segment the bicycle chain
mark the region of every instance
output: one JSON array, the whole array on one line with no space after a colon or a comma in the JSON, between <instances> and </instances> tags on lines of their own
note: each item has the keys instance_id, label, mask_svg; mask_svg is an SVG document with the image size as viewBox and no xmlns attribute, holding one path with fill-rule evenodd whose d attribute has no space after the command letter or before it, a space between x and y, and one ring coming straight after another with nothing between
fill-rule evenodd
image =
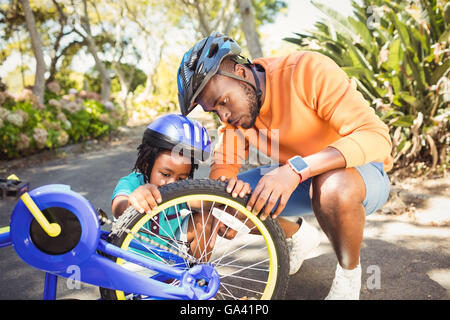
<instances>
[{"instance_id":1,"label":"bicycle chain","mask_svg":"<svg viewBox=\"0 0 450 320\"><path fill-rule=\"evenodd\" d=\"M114 227L120 232L124 232L129 235L131 235L158 248L162 249L171 253L179 257L188 261L188 262L196 264L201 263L201 261L179 250L177 251L175 250L160 244L153 240L136 233L125 227L117 227L118 221L114 222L100 213L98 215L98 220Z\"/></svg>"}]
</instances>

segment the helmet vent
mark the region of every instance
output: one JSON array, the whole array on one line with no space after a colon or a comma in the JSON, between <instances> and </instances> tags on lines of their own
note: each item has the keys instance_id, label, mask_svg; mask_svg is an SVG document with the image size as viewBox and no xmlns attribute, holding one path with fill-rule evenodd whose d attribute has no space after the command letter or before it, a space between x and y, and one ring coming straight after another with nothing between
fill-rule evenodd
<instances>
[{"instance_id":1,"label":"helmet vent","mask_svg":"<svg viewBox=\"0 0 450 320\"><path fill-rule=\"evenodd\" d=\"M186 65L191 70L195 70L198 60L199 57L198 52L193 52L193 53L190 58Z\"/></svg>"},{"instance_id":2,"label":"helmet vent","mask_svg":"<svg viewBox=\"0 0 450 320\"><path fill-rule=\"evenodd\" d=\"M217 43L213 43L210 48L208 54L207 58L211 58L215 56L218 50L218 45Z\"/></svg>"}]
</instances>

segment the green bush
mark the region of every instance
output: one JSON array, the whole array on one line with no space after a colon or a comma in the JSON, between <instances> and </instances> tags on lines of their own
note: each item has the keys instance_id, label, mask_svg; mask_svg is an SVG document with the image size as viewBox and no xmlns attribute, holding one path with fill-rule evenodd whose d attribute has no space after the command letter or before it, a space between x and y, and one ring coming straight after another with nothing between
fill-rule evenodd
<instances>
[{"instance_id":1,"label":"green bush","mask_svg":"<svg viewBox=\"0 0 450 320\"><path fill-rule=\"evenodd\" d=\"M169 98L162 94L145 96L144 91L144 86L140 85L135 91L132 99L130 99L130 105L128 117L130 122L133 123L147 124L153 121L157 117L162 114L173 112L178 113L180 112L177 106L179 101Z\"/></svg>"},{"instance_id":2,"label":"green bush","mask_svg":"<svg viewBox=\"0 0 450 320\"><path fill-rule=\"evenodd\" d=\"M450 4L439 0L402 0L398 1L380 0L352 1L353 16L345 17L321 3L313 1L314 5L327 15L329 19L317 22L314 30L304 34L298 33L296 38L284 39L305 49L320 52L331 58L357 82L358 88L375 109L377 113L389 126L394 146L393 153L396 168L401 168L419 163L424 163L433 169L439 165L445 169L450 163L449 148L450 136L449 132L450 116L449 100L450 81L448 77L450 68L450 51L449 47L450 29Z\"/></svg>"},{"instance_id":3,"label":"green bush","mask_svg":"<svg viewBox=\"0 0 450 320\"><path fill-rule=\"evenodd\" d=\"M96 100L97 95L93 93L75 92L65 95L53 92L47 92L45 96L45 105L40 105L30 90L25 89L21 95L15 98L5 92L0 92L0 159L10 159L35 153L44 149L52 149L63 146L69 143L74 143L100 137L110 133L122 124L124 115L122 109L110 102L104 104Z\"/></svg>"}]
</instances>

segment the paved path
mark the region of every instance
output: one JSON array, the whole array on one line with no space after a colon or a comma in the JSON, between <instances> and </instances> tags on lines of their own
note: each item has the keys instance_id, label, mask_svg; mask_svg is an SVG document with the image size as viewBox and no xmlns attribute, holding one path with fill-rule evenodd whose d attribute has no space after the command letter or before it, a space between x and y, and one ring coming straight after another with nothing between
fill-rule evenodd
<instances>
[{"instance_id":1,"label":"paved path","mask_svg":"<svg viewBox=\"0 0 450 320\"><path fill-rule=\"evenodd\" d=\"M361 299L450 299L450 226L434 226L426 218L412 220L407 214L395 216L375 213L367 219L361 261L363 272ZM26 167L16 168L13 173L0 167L0 175L15 173L21 178L30 182L32 187L53 183L69 184L76 191L82 194L96 207L101 207L110 213L110 199L111 193L118 179L129 173L136 156L136 146L140 139L143 128L134 128L134 135L116 144L112 143L104 148L97 148L92 144L93 150L78 154L69 154L67 157L31 164ZM322 299L326 296L332 281L336 264L336 259L326 238L322 233L322 243L311 259L306 260L299 272L291 277L286 299ZM0 249L0 299L41 299L44 273L28 266L17 257L12 247ZM81 289L67 289L65 278L59 281L58 298L98 299L98 288L83 284ZM0 201L0 227L9 224L9 213L15 204L13 200ZM450 208L449 198L442 195L440 205L432 210L439 213ZM196 177L207 177L208 167L203 167L197 172ZM420 216L421 212L431 208L425 205L418 208L416 216ZM315 218L311 215L307 220L317 225ZM444 187L448 189L448 182Z\"/></svg>"}]
</instances>

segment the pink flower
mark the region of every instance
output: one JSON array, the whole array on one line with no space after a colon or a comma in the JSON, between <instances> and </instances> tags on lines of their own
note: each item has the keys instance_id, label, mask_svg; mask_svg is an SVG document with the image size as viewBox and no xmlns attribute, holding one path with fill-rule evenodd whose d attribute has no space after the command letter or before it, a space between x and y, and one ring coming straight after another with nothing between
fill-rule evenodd
<instances>
[{"instance_id":1,"label":"pink flower","mask_svg":"<svg viewBox=\"0 0 450 320\"><path fill-rule=\"evenodd\" d=\"M52 81L47 84L48 89L52 92L56 94L57 94L61 91L61 87L60 87L59 83L55 82L57 81Z\"/></svg>"},{"instance_id":2,"label":"pink flower","mask_svg":"<svg viewBox=\"0 0 450 320\"><path fill-rule=\"evenodd\" d=\"M11 122L9 123L13 124L18 127L22 127L24 122L24 120L22 116L18 113L11 113L6 116L6 121Z\"/></svg>"},{"instance_id":3,"label":"pink flower","mask_svg":"<svg viewBox=\"0 0 450 320\"><path fill-rule=\"evenodd\" d=\"M59 146L63 146L67 144L69 140L69 135L63 130L61 130L59 134L57 139L58 143Z\"/></svg>"},{"instance_id":4,"label":"pink flower","mask_svg":"<svg viewBox=\"0 0 450 320\"><path fill-rule=\"evenodd\" d=\"M18 136L17 149L20 150L24 150L28 148L29 148L30 143L30 139L26 134L22 133L21 132Z\"/></svg>"},{"instance_id":5,"label":"pink flower","mask_svg":"<svg viewBox=\"0 0 450 320\"><path fill-rule=\"evenodd\" d=\"M33 134L33 139L35 140L36 144L39 149L43 149L45 146L48 135L48 133L45 129L39 128L35 128Z\"/></svg>"},{"instance_id":6,"label":"pink flower","mask_svg":"<svg viewBox=\"0 0 450 320\"><path fill-rule=\"evenodd\" d=\"M55 99L50 99L48 103L53 106L58 107L56 108L61 108L62 106L62 105L61 101L59 101Z\"/></svg>"}]
</instances>

